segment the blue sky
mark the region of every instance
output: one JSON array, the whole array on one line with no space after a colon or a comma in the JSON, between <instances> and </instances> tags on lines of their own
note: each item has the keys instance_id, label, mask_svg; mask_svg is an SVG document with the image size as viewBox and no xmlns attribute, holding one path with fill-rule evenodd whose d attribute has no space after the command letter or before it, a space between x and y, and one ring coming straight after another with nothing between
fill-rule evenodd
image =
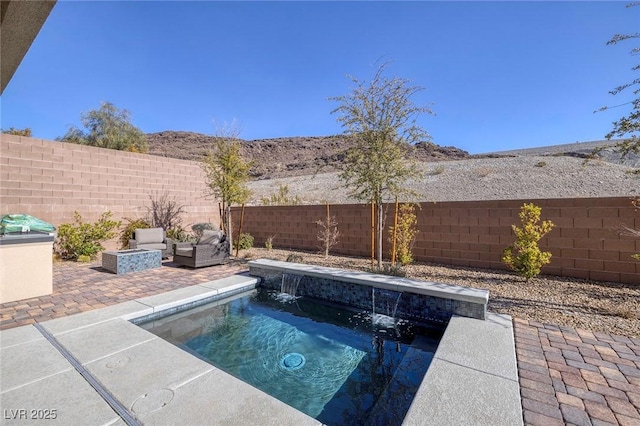
<instances>
[{"instance_id":1,"label":"blue sky","mask_svg":"<svg viewBox=\"0 0 640 426\"><path fill-rule=\"evenodd\" d=\"M602 139L611 128L611 123L630 110L623 107L593 114L600 106L621 104L631 99L631 93L612 96L607 91L634 78L630 42L608 47L605 42L614 34L639 32L640 7L625 8L625 2L363 2L59 1L1 97L2 129L31 127L34 136L50 140L65 133L69 125L80 125L80 113L99 107L102 100L131 111L133 124L148 133L175 129L213 134L217 123L239 121L242 139L331 135L343 132L331 111L336 105L327 98L348 94L352 87L348 74L367 80L381 61L392 61L387 74L410 79L414 85L426 88L413 100L430 105L437 116L425 116L419 121L437 144L456 146L474 153Z\"/></svg>"}]
</instances>

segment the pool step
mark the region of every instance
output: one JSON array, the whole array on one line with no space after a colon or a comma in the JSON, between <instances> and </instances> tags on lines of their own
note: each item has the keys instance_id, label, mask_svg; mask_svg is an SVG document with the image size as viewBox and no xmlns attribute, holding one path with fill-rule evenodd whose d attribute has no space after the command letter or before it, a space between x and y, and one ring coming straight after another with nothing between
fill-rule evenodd
<instances>
[{"instance_id":1,"label":"pool step","mask_svg":"<svg viewBox=\"0 0 640 426\"><path fill-rule=\"evenodd\" d=\"M426 368L421 372L415 371L415 364L420 363L425 363L425 357L433 358L434 352L427 352L430 350L435 351L435 348L430 340L422 336L416 336L412 345L408 349L400 364L396 370L391 380L386 387L377 400L367 420L367 424L377 425L386 424L401 424L405 415L411 404L414 395L421 383L426 372ZM403 409L398 409L399 404L405 407ZM409 394L412 400L407 400ZM393 342L386 342L392 345ZM408 391L413 388L413 392ZM395 416L403 416L400 418Z\"/></svg>"}]
</instances>

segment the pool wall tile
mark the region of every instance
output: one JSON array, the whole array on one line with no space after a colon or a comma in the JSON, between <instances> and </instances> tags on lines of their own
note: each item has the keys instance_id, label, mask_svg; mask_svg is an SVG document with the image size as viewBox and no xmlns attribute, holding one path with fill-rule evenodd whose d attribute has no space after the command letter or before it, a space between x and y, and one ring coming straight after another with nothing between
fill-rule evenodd
<instances>
[{"instance_id":1,"label":"pool wall tile","mask_svg":"<svg viewBox=\"0 0 640 426\"><path fill-rule=\"evenodd\" d=\"M374 309L373 303L375 299L375 312L391 316L394 309L396 318L422 322L448 322L453 315L479 319L486 319L486 305L488 298L488 291L485 297L476 297L478 302L448 298L447 285L437 284L443 289L442 297L414 292L418 285L403 285L390 276L388 286L381 285L381 277L368 274L350 274L343 280L339 274L330 274L322 278L318 274L306 275L303 267L296 270L296 264L285 264L282 268L278 268L278 262L269 261L269 265L261 265L259 261L249 262L250 274L261 278L260 286L268 289L281 291L283 273L301 275L296 291L296 296L304 296L367 310ZM372 277L372 284L367 285L368 277ZM420 283L413 280L404 280L413 284ZM352 282L355 275L360 283ZM449 286L456 289L460 287Z\"/></svg>"}]
</instances>

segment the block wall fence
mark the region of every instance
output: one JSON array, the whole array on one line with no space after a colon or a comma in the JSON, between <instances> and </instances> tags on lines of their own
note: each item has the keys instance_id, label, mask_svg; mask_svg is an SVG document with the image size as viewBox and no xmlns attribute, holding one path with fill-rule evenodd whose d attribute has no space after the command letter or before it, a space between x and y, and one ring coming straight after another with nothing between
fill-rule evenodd
<instances>
[{"instance_id":1,"label":"block wall fence","mask_svg":"<svg viewBox=\"0 0 640 426\"><path fill-rule=\"evenodd\" d=\"M115 219L143 217L150 202L149 195L160 195L166 193L178 203L184 205L183 227L199 222L219 222L217 201L205 198L206 187L203 172L196 162L45 140L4 134L0 134L0 214L26 213L51 223L55 226L73 221L74 211L78 211L86 221L96 221L104 211L111 210ZM116 248L117 243L114 239L105 245L110 249Z\"/></svg>"},{"instance_id":2,"label":"block wall fence","mask_svg":"<svg viewBox=\"0 0 640 426\"><path fill-rule=\"evenodd\" d=\"M0 214L27 213L58 226L72 221L74 210L79 211L85 220L94 221L105 211L110 210L116 219L143 216L149 203L149 195L166 193L185 207L183 226L206 221L217 223L219 219L217 201L205 198L204 174L196 162L4 134L0 134ZM532 201L543 208L543 218L552 220L557 226L541 243L541 247L553 253L552 263L543 269L543 273L602 281L640 284L640 262L633 260L630 255L640 252L640 241L619 235L616 229L622 225L640 228L640 212L635 211L627 197L611 198L559 199L425 203L417 210L419 232L414 249L414 257L419 261L483 268L505 269L500 260L502 250L514 241L510 225L518 223L519 208L523 203ZM246 207L243 230L255 236L255 246L264 246L265 238L274 235L274 247L288 249L318 250L316 221L325 217L327 208L323 205L312 206ZM370 206L352 205L331 205L331 214L336 216L341 235L340 242L333 248L332 253L356 256L370 256ZM391 222L393 208L387 205L387 220ZM240 210L234 207L235 225L239 222ZM108 249L117 248L114 240L107 244ZM385 253L389 252L385 237Z\"/></svg>"},{"instance_id":3,"label":"block wall fence","mask_svg":"<svg viewBox=\"0 0 640 426\"><path fill-rule=\"evenodd\" d=\"M514 242L511 225L520 223L518 215L523 202L532 202L542 208L542 218L553 221L556 226L540 243L541 248L553 254L551 263L543 268L542 274L635 284L640 284L640 262L630 257L634 253L640 253L640 241L620 235L616 230L622 225L640 228L640 211L635 211L629 198L550 199L423 203L417 211L418 233L413 252L416 261L477 268L506 269L500 260L503 249ZM320 250L316 237L319 227L315 222L326 217L326 205L245 207L243 229L254 237L254 246L264 247L265 239L274 235L273 246L282 249ZM330 251L335 254L369 257L371 252L370 220L371 212L370 205L352 205L330 205L331 215L336 217L341 241ZM386 205L386 223L393 222L393 205ZM240 209L234 208L232 214L237 225L240 217ZM385 255L391 250L387 235L383 244Z\"/></svg>"}]
</instances>

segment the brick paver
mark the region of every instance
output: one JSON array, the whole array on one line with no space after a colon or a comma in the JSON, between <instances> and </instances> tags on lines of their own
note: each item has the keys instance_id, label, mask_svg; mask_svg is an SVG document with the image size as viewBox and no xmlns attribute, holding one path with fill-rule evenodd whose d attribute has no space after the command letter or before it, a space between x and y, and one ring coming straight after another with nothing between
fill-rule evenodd
<instances>
[{"instance_id":1,"label":"brick paver","mask_svg":"<svg viewBox=\"0 0 640 426\"><path fill-rule=\"evenodd\" d=\"M514 318L514 329L524 420L527 425L544 426L557 423L560 418L560 424L569 424L590 426L604 424L640 426L640 379L640 340L621 336L611 336L606 334L574 329Z\"/></svg>"},{"instance_id":2,"label":"brick paver","mask_svg":"<svg viewBox=\"0 0 640 426\"><path fill-rule=\"evenodd\" d=\"M524 421L525 425L542 426L571 424L588 426L612 424L640 426L640 339L616 336L514 318L514 333ZM98 263L84 264L65 262L54 265L53 272L54 291L52 295L0 304L0 330L74 314L225 277L248 269L244 260L235 260L226 265L195 269L180 267L166 260L161 268L121 275L113 274L101 268Z\"/></svg>"},{"instance_id":3,"label":"brick paver","mask_svg":"<svg viewBox=\"0 0 640 426\"><path fill-rule=\"evenodd\" d=\"M163 266L159 268L120 275L113 274L102 268L99 263L87 264L68 262L55 263L53 267L53 294L45 296L0 304L0 330L34 323L117 304L122 302L169 291L175 289L214 280L248 270L244 260L232 260L229 264L196 269L192 269L178 266L169 261L164 261Z\"/></svg>"}]
</instances>

